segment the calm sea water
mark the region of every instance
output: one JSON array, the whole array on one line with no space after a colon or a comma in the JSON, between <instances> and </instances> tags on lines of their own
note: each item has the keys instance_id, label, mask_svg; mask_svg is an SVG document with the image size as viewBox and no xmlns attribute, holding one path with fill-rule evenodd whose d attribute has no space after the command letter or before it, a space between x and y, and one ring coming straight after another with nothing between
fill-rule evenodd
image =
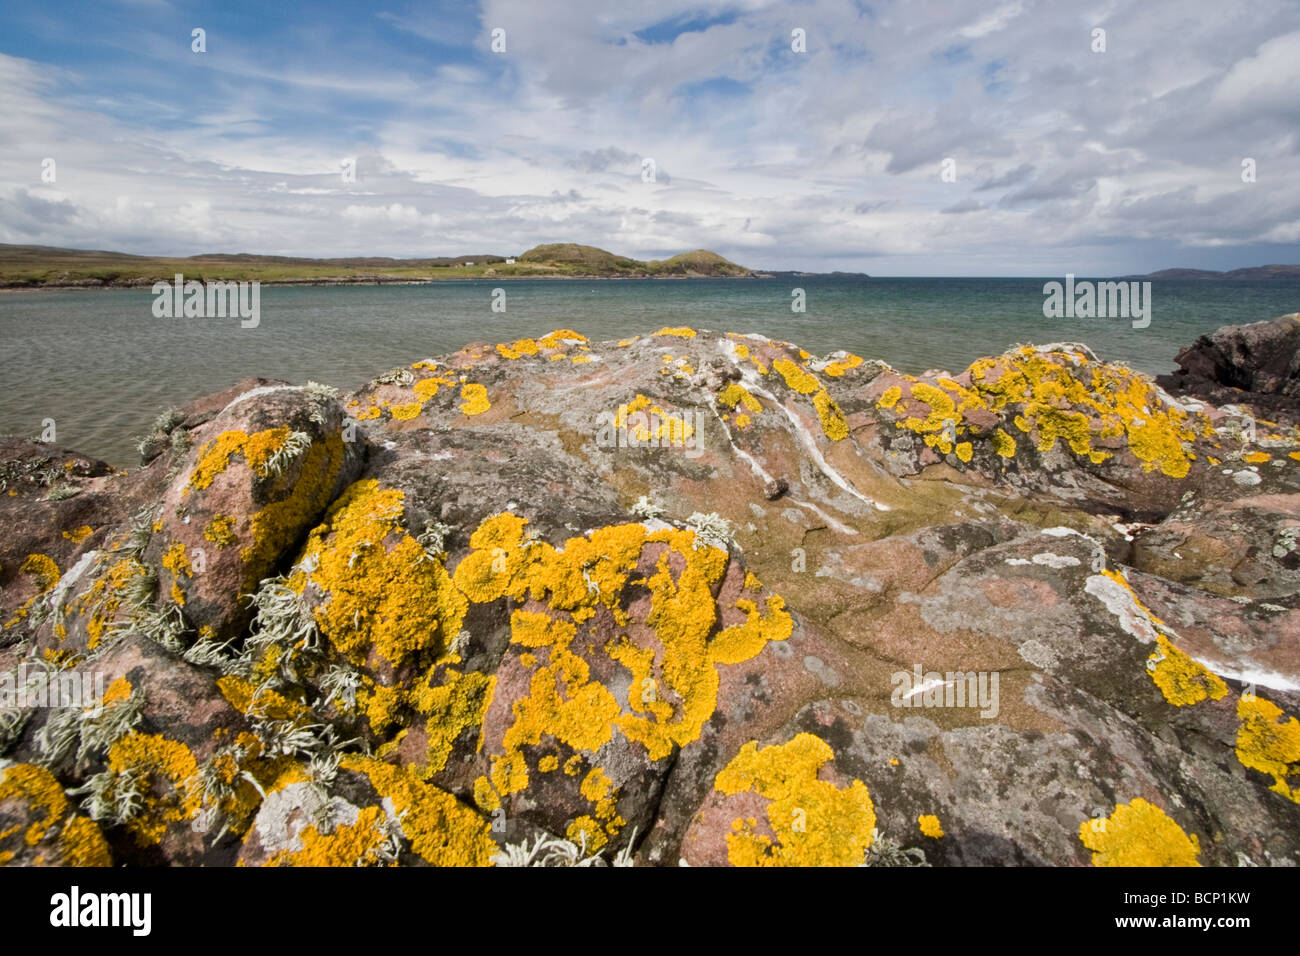
<instances>
[{"instance_id":1,"label":"calm sea water","mask_svg":"<svg viewBox=\"0 0 1300 956\"><path fill-rule=\"evenodd\" d=\"M941 279L783 278L775 279L453 282L414 286L263 287L259 328L242 330L237 319L155 319L149 290L56 291L0 294L0 432L37 437L46 418L56 419L58 443L126 467L137 465L131 436L141 434L159 411L256 374L300 383L311 379L349 390L394 366L454 350L474 341L499 342L569 326L595 340L625 337L669 325L755 333L797 343L817 355L842 348L913 373L932 367L960 371L973 360L1021 342L1084 341L1106 360L1123 360L1152 374L1170 371L1177 350L1220 325L1257 321L1300 309L1300 281L1165 281L1154 283L1151 327L1135 331L1125 319L1044 319L1042 279ZM791 312L791 288L806 290L806 313ZM491 290L506 289L506 312L491 312Z\"/></svg>"}]
</instances>

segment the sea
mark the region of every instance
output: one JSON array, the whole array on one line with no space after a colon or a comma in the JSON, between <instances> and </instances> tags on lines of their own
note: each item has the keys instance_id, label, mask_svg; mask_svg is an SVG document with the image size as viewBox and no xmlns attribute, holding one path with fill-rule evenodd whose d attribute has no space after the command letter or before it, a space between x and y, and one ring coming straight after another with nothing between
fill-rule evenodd
<instances>
[{"instance_id":1,"label":"sea","mask_svg":"<svg viewBox=\"0 0 1300 956\"><path fill-rule=\"evenodd\" d=\"M1149 325L1137 329L1128 318L1045 318L1045 278L880 278L857 276L783 276L745 279L493 280L441 281L419 285L267 286L260 288L260 315L256 328L243 328L238 318L156 318L150 289L25 291L0 294L0 433L39 437L53 419L57 443L128 469L139 464L135 443L159 412L251 376L326 383L347 391L396 366L454 351L472 342L507 342L564 327L598 341L648 333L666 325L758 334L796 344L819 356L841 348L910 373L939 368L958 373L974 360L1021 343L1083 342L1105 360L1120 361L1154 375L1174 370L1178 351L1219 326L1257 321L1300 310L1300 280L1154 280Z\"/></svg>"}]
</instances>

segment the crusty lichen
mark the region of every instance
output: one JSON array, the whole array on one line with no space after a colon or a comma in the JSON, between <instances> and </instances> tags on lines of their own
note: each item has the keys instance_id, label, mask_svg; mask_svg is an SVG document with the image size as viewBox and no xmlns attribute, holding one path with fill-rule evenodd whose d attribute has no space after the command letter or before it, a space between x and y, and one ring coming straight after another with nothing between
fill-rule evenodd
<instances>
[{"instance_id":1,"label":"crusty lichen","mask_svg":"<svg viewBox=\"0 0 1300 956\"><path fill-rule=\"evenodd\" d=\"M1148 668L1154 681L1167 701L1177 706L1188 706L1207 699L1218 700L1228 694L1228 687L1224 681L1179 649L1165 635L1157 633L1158 649L1148 659Z\"/></svg>"},{"instance_id":2,"label":"crusty lichen","mask_svg":"<svg viewBox=\"0 0 1300 956\"><path fill-rule=\"evenodd\" d=\"M91 867L111 866L111 854L98 825L84 816L74 815L60 783L48 770L35 764L23 763L0 769L0 804L14 800L21 805L24 815L35 819L25 828L16 826L0 832L0 865L10 862L20 853L31 852L30 861L36 865ZM5 848L6 843L20 836L21 844L11 844L13 849ZM35 850L24 852L22 845Z\"/></svg>"},{"instance_id":3,"label":"crusty lichen","mask_svg":"<svg viewBox=\"0 0 1300 956\"><path fill-rule=\"evenodd\" d=\"M882 393L876 407L900 412L894 425L920 434L927 444L948 455L959 436L989 440L995 452L1006 459L1015 455L1015 441L1003 428L984 425L991 413L1033 439L1040 454L1062 445L1094 466L1112 459L1116 447L1126 448L1145 470L1180 479L1189 473L1194 456L1189 446L1208 425L1206 417L1165 402L1152 382L1127 368L1091 362L1079 351L1042 352L1026 346L996 358L980 359L967 369L968 385L943 376L930 383L905 375L909 393L905 403L901 386L891 386Z\"/></svg>"},{"instance_id":4,"label":"crusty lichen","mask_svg":"<svg viewBox=\"0 0 1300 956\"><path fill-rule=\"evenodd\" d=\"M1079 839L1092 852L1093 865L1101 867L1198 867L1199 842L1195 834L1189 835L1159 807L1136 797L1131 803L1118 805L1109 817L1086 820L1079 825Z\"/></svg>"},{"instance_id":5,"label":"crusty lichen","mask_svg":"<svg viewBox=\"0 0 1300 956\"><path fill-rule=\"evenodd\" d=\"M138 812L126 820L126 826L142 847L159 844L170 825L193 819L199 809L200 797L192 785L197 777L198 768L194 755L185 744L162 736L133 731L112 744L108 753L108 771L119 781L142 780L143 803Z\"/></svg>"},{"instance_id":6,"label":"crusty lichen","mask_svg":"<svg viewBox=\"0 0 1300 956\"><path fill-rule=\"evenodd\" d=\"M944 836L944 832L940 821L937 815L929 814L923 814L918 816L918 825L921 833L927 837L937 839Z\"/></svg>"},{"instance_id":7,"label":"crusty lichen","mask_svg":"<svg viewBox=\"0 0 1300 956\"><path fill-rule=\"evenodd\" d=\"M487 411L491 408L485 385L474 383L462 385L461 392L462 403L460 407L462 412L469 417L481 414Z\"/></svg>"},{"instance_id":8,"label":"crusty lichen","mask_svg":"<svg viewBox=\"0 0 1300 956\"><path fill-rule=\"evenodd\" d=\"M489 866L496 849L487 821L477 812L459 801L451 794L419 779L407 768L390 765L368 757L347 756L340 762L343 768L365 774L381 798L393 806L402 834L410 843L412 851L428 863L438 866Z\"/></svg>"},{"instance_id":9,"label":"crusty lichen","mask_svg":"<svg viewBox=\"0 0 1300 956\"><path fill-rule=\"evenodd\" d=\"M1237 714L1240 721L1236 739L1236 755L1243 765L1273 778L1274 782L1270 789L1295 802L1300 804L1300 783L1292 784L1296 780L1300 780L1300 722L1294 717L1281 720L1286 716L1282 710L1270 701L1255 695L1243 694L1238 703Z\"/></svg>"},{"instance_id":10,"label":"crusty lichen","mask_svg":"<svg viewBox=\"0 0 1300 956\"><path fill-rule=\"evenodd\" d=\"M227 430L205 444L200 450L197 460L186 485L185 491L205 489L229 467L230 459L236 455L242 455L249 468L264 478L267 463L289 440L292 431L287 427L278 427L257 432L251 435L242 430Z\"/></svg>"},{"instance_id":11,"label":"crusty lichen","mask_svg":"<svg viewBox=\"0 0 1300 956\"><path fill-rule=\"evenodd\" d=\"M769 800L765 813L772 835L758 832L757 821L737 817L727 838L728 860L735 866L848 866L860 864L875 835L876 815L867 787L856 779L843 789L818 777L821 770L835 756L829 744L812 734L801 733L785 744L759 748L756 741L747 742L715 779L715 789L728 796L751 791Z\"/></svg>"}]
</instances>

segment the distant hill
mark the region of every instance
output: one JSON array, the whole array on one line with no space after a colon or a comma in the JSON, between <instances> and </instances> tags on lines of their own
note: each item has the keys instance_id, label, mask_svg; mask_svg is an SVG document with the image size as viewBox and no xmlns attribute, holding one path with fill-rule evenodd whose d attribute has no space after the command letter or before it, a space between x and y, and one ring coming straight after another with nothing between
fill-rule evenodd
<instances>
[{"instance_id":1,"label":"distant hill","mask_svg":"<svg viewBox=\"0 0 1300 956\"><path fill-rule=\"evenodd\" d=\"M1163 270L1140 276L1128 276L1124 278L1157 279L1235 279L1256 280L1300 278L1300 265L1275 264L1262 266L1243 268L1224 272L1208 270L1175 268Z\"/></svg>"},{"instance_id":2,"label":"distant hill","mask_svg":"<svg viewBox=\"0 0 1300 956\"><path fill-rule=\"evenodd\" d=\"M569 243L540 245L522 254L518 261L574 270L574 274L639 276L749 276L751 271L707 250L701 250L680 254L669 259L642 261L620 256L595 247Z\"/></svg>"},{"instance_id":3,"label":"distant hill","mask_svg":"<svg viewBox=\"0 0 1300 956\"><path fill-rule=\"evenodd\" d=\"M383 257L313 258L216 253L174 258L149 257L109 251L71 249L45 246L0 244L0 288L63 287L131 287L152 285L156 280L171 281L177 273L198 281L256 280L268 283L303 284L354 284L420 282L442 279L555 277L720 276L750 276L751 271L711 252L702 249L663 260L641 261L620 256L595 247L567 243L538 246L510 261L500 253L409 259Z\"/></svg>"}]
</instances>

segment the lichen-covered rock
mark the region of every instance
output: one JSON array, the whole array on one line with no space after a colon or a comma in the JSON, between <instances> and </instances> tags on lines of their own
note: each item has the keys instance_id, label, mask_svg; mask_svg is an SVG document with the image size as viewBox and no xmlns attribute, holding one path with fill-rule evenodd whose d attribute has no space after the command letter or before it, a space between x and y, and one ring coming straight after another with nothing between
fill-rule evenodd
<instances>
[{"instance_id":1,"label":"lichen-covered rock","mask_svg":"<svg viewBox=\"0 0 1300 956\"><path fill-rule=\"evenodd\" d=\"M234 397L217 416L189 432L192 447L163 499L144 561L156 570L162 600L181 608L191 625L208 628L222 640L235 634L248 619L248 607L243 600L313 525L355 473L363 456L362 437L347 425L332 389L271 384L258 387Z\"/></svg>"},{"instance_id":2,"label":"lichen-covered rock","mask_svg":"<svg viewBox=\"0 0 1300 956\"><path fill-rule=\"evenodd\" d=\"M96 826L113 862L268 865L990 865L1294 865L1300 862L1300 514L1300 434L1280 424L1243 430L1234 410L1175 399L1147 378L1071 344L1018 348L954 374L907 375L841 351L820 359L786 342L676 327L598 344L571 330L463 350L392 370L337 403L326 389L257 381L161 417L137 476L101 475L83 521L94 533L62 548L23 518L32 552L3 570L20 588L0 660L0 688L101 673L110 683L91 706L0 708L0 757L68 787L68 810ZM32 826L30 785L0 809ZM144 487L161 507L140 515ZM64 853L40 837L42 860Z\"/></svg>"}]
</instances>

